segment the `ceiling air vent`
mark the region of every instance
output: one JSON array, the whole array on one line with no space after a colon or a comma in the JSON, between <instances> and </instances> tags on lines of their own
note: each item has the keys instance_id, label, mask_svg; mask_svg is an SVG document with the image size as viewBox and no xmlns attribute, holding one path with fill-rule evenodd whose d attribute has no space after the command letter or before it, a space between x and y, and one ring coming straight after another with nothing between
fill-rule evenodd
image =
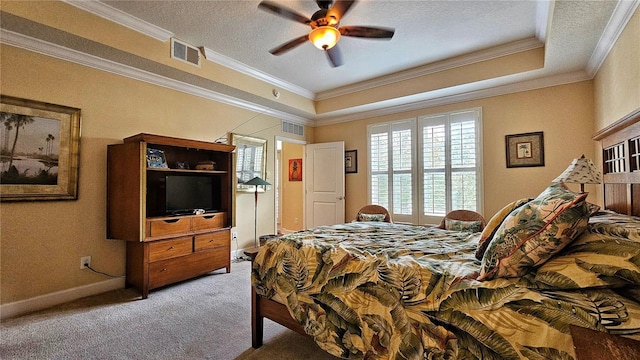
<instances>
[{"instance_id":1,"label":"ceiling air vent","mask_svg":"<svg viewBox=\"0 0 640 360\"><path fill-rule=\"evenodd\" d=\"M174 38L171 38L171 57L191 64L200 67L200 58L201 58L199 49Z\"/></svg>"},{"instance_id":2,"label":"ceiling air vent","mask_svg":"<svg viewBox=\"0 0 640 360\"><path fill-rule=\"evenodd\" d=\"M304 126L302 125L297 124L285 121L282 121L282 132L287 133L303 136L304 134Z\"/></svg>"}]
</instances>

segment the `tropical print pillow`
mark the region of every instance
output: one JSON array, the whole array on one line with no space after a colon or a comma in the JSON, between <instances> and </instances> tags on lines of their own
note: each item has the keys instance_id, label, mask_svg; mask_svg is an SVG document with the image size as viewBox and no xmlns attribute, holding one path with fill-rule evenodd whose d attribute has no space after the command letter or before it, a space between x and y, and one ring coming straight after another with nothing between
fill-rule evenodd
<instances>
[{"instance_id":1,"label":"tropical print pillow","mask_svg":"<svg viewBox=\"0 0 640 360\"><path fill-rule=\"evenodd\" d=\"M640 292L640 217L625 215L612 212L602 212L589 218L588 229L553 258L545 263L535 271L527 275L526 279L537 288L570 289L616 287L628 289L635 288Z\"/></svg>"},{"instance_id":2,"label":"tropical print pillow","mask_svg":"<svg viewBox=\"0 0 640 360\"><path fill-rule=\"evenodd\" d=\"M581 194L570 191L561 183L553 183L535 199L510 213L499 228L490 243L482 259L482 265L478 280L482 281L500 277L506 278L523 276L531 269L539 266L561 250L585 230L587 226L590 213L585 201L586 193Z\"/></svg>"},{"instance_id":3,"label":"tropical print pillow","mask_svg":"<svg viewBox=\"0 0 640 360\"><path fill-rule=\"evenodd\" d=\"M359 213L358 217L358 221L373 222L380 222L384 221L385 217L385 214L373 214Z\"/></svg>"},{"instance_id":4,"label":"tropical print pillow","mask_svg":"<svg viewBox=\"0 0 640 360\"><path fill-rule=\"evenodd\" d=\"M478 260L482 260L484 254L486 249L497 230L504 220L511 212L532 200L532 198L521 198L506 205L493 216L486 225L482 232L475 255Z\"/></svg>"},{"instance_id":5,"label":"tropical print pillow","mask_svg":"<svg viewBox=\"0 0 640 360\"><path fill-rule=\"evenodd\" d=\"M467 232L480 232L482 229L482 221L468 221L449 219L445 219L445 229L447 230Z\"/></svg>"}]
</instances>

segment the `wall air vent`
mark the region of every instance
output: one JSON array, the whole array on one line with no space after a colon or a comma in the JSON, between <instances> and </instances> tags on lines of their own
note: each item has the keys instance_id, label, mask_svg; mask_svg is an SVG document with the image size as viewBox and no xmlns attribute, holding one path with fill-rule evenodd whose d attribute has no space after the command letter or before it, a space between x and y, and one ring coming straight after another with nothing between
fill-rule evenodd
<instances>
[{"instance_id":1,"label":"wall air vent","mask_svg":"<svg viewBox=\"0 0 640 360\"><path fill-rule=\"evenodd\" d=\"M287 133L303 136L304 136L304 126L302 125L297 124L285 121L282 121L282 132Z\"/></svg>"},{"instance_id":2,"label":"wall air vent","mask_svg":"<svg viewBox=\"0 0 640 360\"><path fill-rule=\"evenodd\" d=\"M201 57L200 50L196 47L192 46L174 38L171 38L171 57L191 64L200 67L200 61Z\"/></svg>"}]
</instances>

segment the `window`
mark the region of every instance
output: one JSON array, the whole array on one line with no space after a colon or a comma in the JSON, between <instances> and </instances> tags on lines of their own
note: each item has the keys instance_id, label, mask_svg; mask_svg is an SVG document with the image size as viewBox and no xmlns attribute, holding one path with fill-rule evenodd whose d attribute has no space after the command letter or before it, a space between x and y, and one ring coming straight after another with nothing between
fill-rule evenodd
<instances>
[{"instance_id":1,"label":"window","mask_svg":"<svg viewBox=\"0 0 640 360\"><path fill-rule=\"evenodd\" d=\"M265 180L266 168L266 140L237 134L231 134L232 144L236 146L236 169L237 190L242 191L249 191L254 192L255 186L244 185L244 183L256 177L260 177Z\"/></svg>"},{"instance_id":2,"label":"window","mask_svg":"<svg viewBox=\"0 0 640 360\"><path fill-rule=\"evenodd\" d=\"M448 212L455 209L467 209L482 212L481 186L481 137L480 108L458 112L424 116L418 118L389 123L370 125L368 129L369 149L370 202L384 206L392 212L394 221L428 224L435 223Z\"/></svg>"},{"instance_id":3,"label":"window","mask_svg":"<svg viewBox=\"0 0 640 360\"><path fill-rule=\"evenodd\" d=\"M395 221L410 221L415 212L414 193L414 177L413 170L415 166L415 118L391 123L371 125L368 129L369 139L369 160L370 187L369 197L371 203L383 206L393 213Z\"/></svg>"}]
</instances>

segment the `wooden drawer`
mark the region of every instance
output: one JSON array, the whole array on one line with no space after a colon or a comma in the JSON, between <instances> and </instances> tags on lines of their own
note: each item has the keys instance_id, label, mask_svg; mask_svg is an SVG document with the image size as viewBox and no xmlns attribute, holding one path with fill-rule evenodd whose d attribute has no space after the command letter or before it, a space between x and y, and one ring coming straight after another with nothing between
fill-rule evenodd
<instances>
[{"instance_id":1,"label":"wooden drawer","mask_svg":"<svg viewBox=\"0 0 640 360\"><path fill-rule=\"evenodd\" d=\"M191 217L185 217L183 218L175 218L147 220L147 235L152 237L175 234L186 233L190 232L191 226Z\"/></svg>"},{"instance_id":2,"label":"wooden drawer","mask_svg":"<svg viewBox=\"0 0 640 360\"><path fill-rule=\"evenodd\" d=\"M192 237L182 237L176 239L149 243L149 262L165 259L167 259L190 254L193 252Z\"/></svg>"},{"instance_id":3,"label":"wooden drawer","mask_svg":"<svg viewBox=\"0 0 640 360\"><path fill-rule=\"evenodd\" d=\"M159 261L149 264L149 287L150 289L159 287L207 273L230 265L230 255L229 251L223 251L207 250L184 257L164 260Z\"/></svg>"},{"instance_id":4,"label":"wooden drawer","mask_svg":"<svg viewBox=\"0 0 640 360\"><path fill-rule=\"evenodd\" d=\"M216 229L224 227L226 223L226 213L221 212L219 213L207 214L199 216L192 218L192 225L191 229L194 231L206 230L211 229Z\"/></svg>"},{"instance_id":5,"label":"wooden drawer","mask_svg":"<svg viewBox=\"0 0 640 360\"><path fill-rule=\"evenodd\" d=\"M195 236L194 251L200 251L206 249L211 249L219 247L229 247L230 243L230 230L224 230L216 232L204 234Z\"/></svg>"}]
</instances>

